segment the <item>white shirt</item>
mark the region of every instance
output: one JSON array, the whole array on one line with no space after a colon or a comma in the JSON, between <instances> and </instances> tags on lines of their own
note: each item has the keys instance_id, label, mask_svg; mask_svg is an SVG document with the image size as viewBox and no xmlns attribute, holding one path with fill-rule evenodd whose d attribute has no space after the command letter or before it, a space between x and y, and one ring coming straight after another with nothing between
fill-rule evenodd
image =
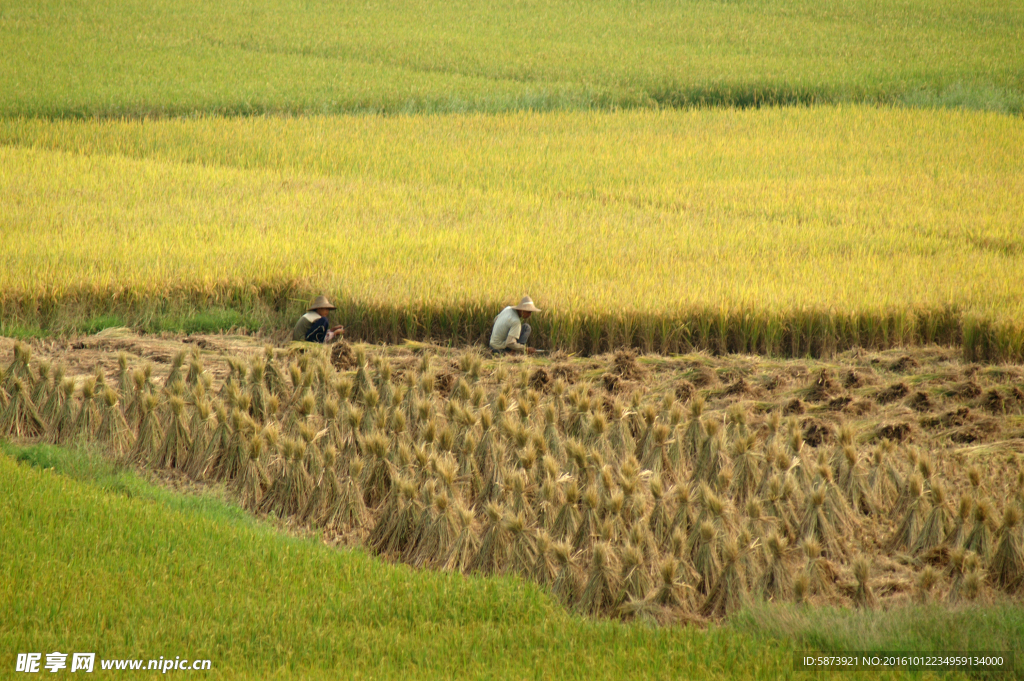
<instances>
[{"instance_id":1,"label":"white shirt","mask_svg":"<svg viewBox=\"0 0 1024 681\"><path fill-rule=\"evenodd\" d=\"M508 348L517 349L523 347L517 342L521 332L521 320L518 313L512 306L508 306L495 318L492 332L489 343L491 348L498 350L503 350Z\"/></svg>"}]
</instances>

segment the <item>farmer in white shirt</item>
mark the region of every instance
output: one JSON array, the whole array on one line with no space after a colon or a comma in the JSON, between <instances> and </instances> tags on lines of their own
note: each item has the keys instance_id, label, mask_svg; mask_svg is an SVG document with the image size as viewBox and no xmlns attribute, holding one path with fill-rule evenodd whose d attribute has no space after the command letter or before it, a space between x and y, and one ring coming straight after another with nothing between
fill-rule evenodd
<instances>
[{"instance_id":1,"label":"farmer in white shirt","mask_svg":"<svg viewBox=\"0 0 1024 681\"><path fill-rule=\"evenodd\" d=\"M491 349L494 353L525 352L529 354L536 354L536 349L526 347L531 331L530 325L524 322L529 319L532 313L541 311L534 304L531 298L527 296L522 299L518 305L504 308L500 314L495 318L489 344Z\"/></svg>"}]
</instances>

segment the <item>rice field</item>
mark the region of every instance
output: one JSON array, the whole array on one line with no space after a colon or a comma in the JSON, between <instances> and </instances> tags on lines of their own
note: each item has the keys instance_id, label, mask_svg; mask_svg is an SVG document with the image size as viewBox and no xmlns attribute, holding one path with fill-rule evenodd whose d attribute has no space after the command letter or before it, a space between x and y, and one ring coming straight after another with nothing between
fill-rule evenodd
<instances>
[{"instance_id":1,"label":"rice field","mask_svg":"<svg viewBox=\"0 0 1024 681\"><path fill-rule=\"evenodd\" d=\"M869 610L910 603L1018 604L1024 583L1024 477L1019 440L1024 397L1019 369L1007 365L982 373L946 353L901 357L887 366L874 361L837 373L836 368L808 369L792 362L762 374L754 366L714 370L698 357L674 367L641 362L621 352L604 364L556 359L546 363L513 363L413 346L413 352L367 354L365 347L267 349L217 356L219 379L204 366L210 352L177 350L158 376L151 362L133 362L126 351L103 356L90 374L69 374L64 363L33 360L31 348L17 343L2 376L0 436L65 444L94 444L113 461L227 489L243 508L419 568L471 574L513 575L536 583L574 612L661 624L719 621L755 602L842 605ZM135 348L131 337L98 337L105 346Z\"/></svg>"},{"instance_id":2,"label":"rice field","mask_svg":"<svg viewBox=\"0 0 1024 681\"><path fill-rule=\"evenodd\" d=\"M840 107L795 109L373 117L213 118L137 121L0 120L0 191L5 197L0 295L4 325L73 333L104 314L141 329L162 312L216 308L238 310L266 331L290 328L310 297L322 291L337 301L339 319L357 339L392 342L428 338L455 343L478 342L501 307L528 291L546 312L535 318L539 342L548 348L593 353L624 346L668 353L695 350L825 356L845 348L937 343L963 347L967 358L1024 359L1022 276L1024 193L1024 123L1018 117L966 112Z\"/></svg>"},{"instance_id":3,"label":"rice field","mask_svg":"<svg viewBox=\"0 0 1024 681\"><path fill-rule=\"evenodd\" d=\"M17 57L0 63L0 116L83 117L194 115L198 111L231 115L375 112L400 113L699 106L751 106L851 102L970 107L1020 113L1024 105L1020 45L1024 20L1019 3L1002 0L909 0L891 5L864 0L835 3L765 0L737 3L598 0L594 2L520 2L504 5L466 1L308 3L289 0L228 1L218 3L122 0L0 4L0 52Z\"/></svg>"}]
</instances>

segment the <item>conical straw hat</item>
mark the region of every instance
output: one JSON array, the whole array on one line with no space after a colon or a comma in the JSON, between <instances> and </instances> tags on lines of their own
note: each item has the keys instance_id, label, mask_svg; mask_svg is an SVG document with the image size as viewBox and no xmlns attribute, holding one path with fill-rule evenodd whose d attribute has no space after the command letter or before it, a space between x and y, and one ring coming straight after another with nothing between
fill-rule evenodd
<instances>
[{"instance_id":1,"label":"conical straw hat","mask_svg":"<svg viewBox=\"0 0 1024 681\"><path fill-rule=\"evenodd\" d=\"M323 294L314 299L306 311L311 311L323 308L332 310L336 309Z\"/></svg>"},{"instance_id":2,"label":"conical straw hat","mask_svg":"<svg viewBox=\"0 0 1024 681\"><path fill-rule=\"evenodd\" d=\"M524 296L518 305L514 306L513 310L514 309L519 311L534 312L541 312L541 310L535 306L532 300L529 296Z\"/></svg>"}]
</instances>

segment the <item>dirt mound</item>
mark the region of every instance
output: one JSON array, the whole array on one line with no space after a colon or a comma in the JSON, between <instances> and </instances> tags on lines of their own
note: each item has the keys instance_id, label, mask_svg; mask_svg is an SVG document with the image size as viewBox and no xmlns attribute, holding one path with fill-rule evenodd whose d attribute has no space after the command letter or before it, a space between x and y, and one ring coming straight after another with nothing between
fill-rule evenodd
<instances>
[{"instance_id":1,"label":"dirt mound","mask_svg":"<svg viewBox=\"0 0 1024 681\"><path fill-rule=\"evenodd\" d=\"M876 402L881 405L893 403L909 394L909 386L902 382L892 384L878 392L875 397Z\"/></svg>"},{"instance_id":2,"label":"dirt mound","mask_svg":"<svg viewBox=\"0 0 1024 681\"><path fill-rule=\"evenodd\" d=\"M955 443L962 444L968 444L987 441L991 440L1000 430L1000 423L997 419L982 418L970 424L958 429L950 434L950 440Z\"/></svg>"},{"instance_id":3,"label":"dirt mound","mask_svg":"<svg viewBox=\"0 0 1024 681\"><path fill-rule=\"evenodd\" d=\"M961 427L973 421L974 417L971 411L968 407L961 407L947 412L937 417L933 417L922 419L922 425L927 428L942 428Z\"/></svg>"},{"instance_id":4,"label":"dirt mound","mask_svg":"<svg viewBox=\"0 0 1024 681\"><path fill-rule=\"evenodd\" d=\"M848 389L857 388L861 387L865 384L865 380L864 376L855 370L852 369L847 372L843 378L843 386Z\"/></svg>"},{"instance_id":5,"label":"dirt mound","mask_svg":"<svg viewBox=\"0 0 1024 681\"><path fill-rule=\"evenodd\" d=\"M458 380L458 377L455 373L445 371L438 373L435 377L435 389L442 397L448 397Z\"/></svg>"},{"instance_id":6,"label":"dirt mound","mask_svg":"<svg viewBox=\"0 0 1024 681\"><path fill-rule=\"evenodd\" d=\"M806 393L806 400L813 402L822 402L832 399L839 390L839 385L833 380L831 372L824 367L818 374L814 381Z\"/></svg>"},{"instance_id":7,"label":"dirt mound","mask_svg":"<svg viewBox=\"0 0 1024 681\"><path fill-rule=\"evenodd\" d=\"M847 413L857 416L861 416L872 412L875 408L875 404L869 400L863 399L859 399L850 403L844 410Z\"/></svg>"},{"instance_id":8,"label":"dirt mound","mask_svg":"<svg viewBox=\"0 0 1024 681\"><path fill-rule=\"evenodd\" d=\"M982 401L983 407L992 414L998 415L1005 414L1006 410L1006 405L1004 397L997 389L993 388L986 393Z\"/></svg>"},{"instance_id":9,"label":"dirt mound","mask_svg":"<svg viewBox=\"0 0 1024 681\"><path fill-rule=\"evenodd\" d=\"M344 341L338 341L333 344L330 355L330 362L338 371L346 371L356 368L357 363L355 355L350 345Z\"/></svg>"},{"instance_id":10,"label":"dirt mound","mask_svg":"<svg viewBox=\"0 0 1024 681\"><path fill-rule=\"evenodd\" d=\"M927 393L918 390L908 401L907 404L913 409L920 412L927 412L932 409L933 405Z\"/></svg>"},{"instance_id":11,"label":"dirt mound","mask_svg":"<svg viewBox=\"0 0 1024 681\"><path fill-rule=\"evenodd\" d=\"M633 351L624 350L616 353L614 357L613 364L608 371L626 380L638 381L647 377L648 372L644 367L640 366L636 360L636 355Z\"/></svg>"},{"instance_id":12,"label":"dirt mound","mask_svg":"<svg viewBox=\"0 0 1024 681\"><path fill-rule=\"evenodd\" d=\"M696 393L696 385L685 379L681 379L676 386L674 392L678 400L685 403L687 401Z\"/></svg>"},{"instance_id":13,"label":"dirt mound","mask_svg":"<svg viewBox=\"0 0 1024 681\"><path fill-rule=\"evenodd\" d=\"M725 396L743 396L755 394L755 390L740 376L736 381L725 388L722 393Z\"/></svg>"},{"instance_id":14,"label":"dirt mound","mask_svg":"<svg viewBox=\"0 0 1024 681\"><path fill-rule=\"evenodd\" d=\"M548 371L545 368L541 367L535 370L531 375L529 379L529 385L536 390L542 391L553 381Z\"/></svg>"},{"instance_id":15,"label":"dirt mound","mask_svg":"<svg viewBox=\"0 0 1024 681\"><path fill-rule=\"evenodd\" d=\"M792 415L799 415L805 413L805 407L803 402L798 398L794 398L785 404L782 410L782 414L785 416Z\"/></svg>"},{"instance_id":16,"label":"dirt mound","mask_svg":"<svg viewBox=\"0 0 1024 681\"><path fill-rule=\"evenodd\" d=\"M602 376L602 382L607 392L613 394L627 394L631 393L638 387L638 382L627 380L617 374L611 373L607 373Z\"/></svg>"},{"instance_id":17,"label":"dirt mound","mask_svg":"<svg viewBox=\"0 0 1024 681\"><path fill-rule=\"evenodd\" d=\"M832 430L826 425L814 419L805 419L802 424L804 442L811 447L818 447L832 439Z\"/></svg>"},{"instance_id":18,"label":"dirt mound","mask_svg":"<svg viewBox=\"0 0 1024 681\"><path fill-rule=\"evenodd\" d=\"M949 394L954 397L961 399L972 399L981 395L982 389L974 380L969 380L962 383L956 384L949 388Z\"/></svg>"},{"instance_id":19,"label":"dirt mound","mask_svg":"<svg viewBox=\"0 0 1024 681\"><path fill-rule=\"evenodd\" d=\"M553 379L559 379L568 384L575 384L579 378L579 369L567 363L561 363L553 365L549 369L549 373Z\"/></svg>"},{"instance_id":20,"label":"dirt mound","mask_svg":"<svg viewBox=\"0 0 1024 681\"><path fill-rule=\"evenodd\" d=\"M719 385L719 380L718 375L710 368L703 366L699 366L684 375L692 384L698 388L705 388L710 386Z\"/></svg>"},{"instance_id":21,"label":"dirt mound","mask_svg":"<svg viewBox=\"0 0 1024 681\"><path fill-rule=\"evenodd\" d=\"M889 370L898 373L908 373L910 369L918 368L920 364L916 359L910 356L904 356L889 365Z\"/></svg>"},{"instance_id":22,"label":"dirt mound","mask_svg":"<svg viewBox=\"0 0 1024 681\"><path fill-rule=\"evenodd\" d=\"M913 428L910 424L904 423L895 423L891 424L886 424L879 427L876 434L879 439L887 439L896 442L904 442L912 439Z\"/></svg>"},{"instance_id":23,"label":"dirt mound","mask_svg":"<svg viewBox=\"0 0 1024 681\"><path fill-rule=\"evenodd\" d=\"M826 408L832 411L840 411L844 409L852 402L852 398L848 396L840 396L829 401Z\"/></svg>"}]
</instances>

